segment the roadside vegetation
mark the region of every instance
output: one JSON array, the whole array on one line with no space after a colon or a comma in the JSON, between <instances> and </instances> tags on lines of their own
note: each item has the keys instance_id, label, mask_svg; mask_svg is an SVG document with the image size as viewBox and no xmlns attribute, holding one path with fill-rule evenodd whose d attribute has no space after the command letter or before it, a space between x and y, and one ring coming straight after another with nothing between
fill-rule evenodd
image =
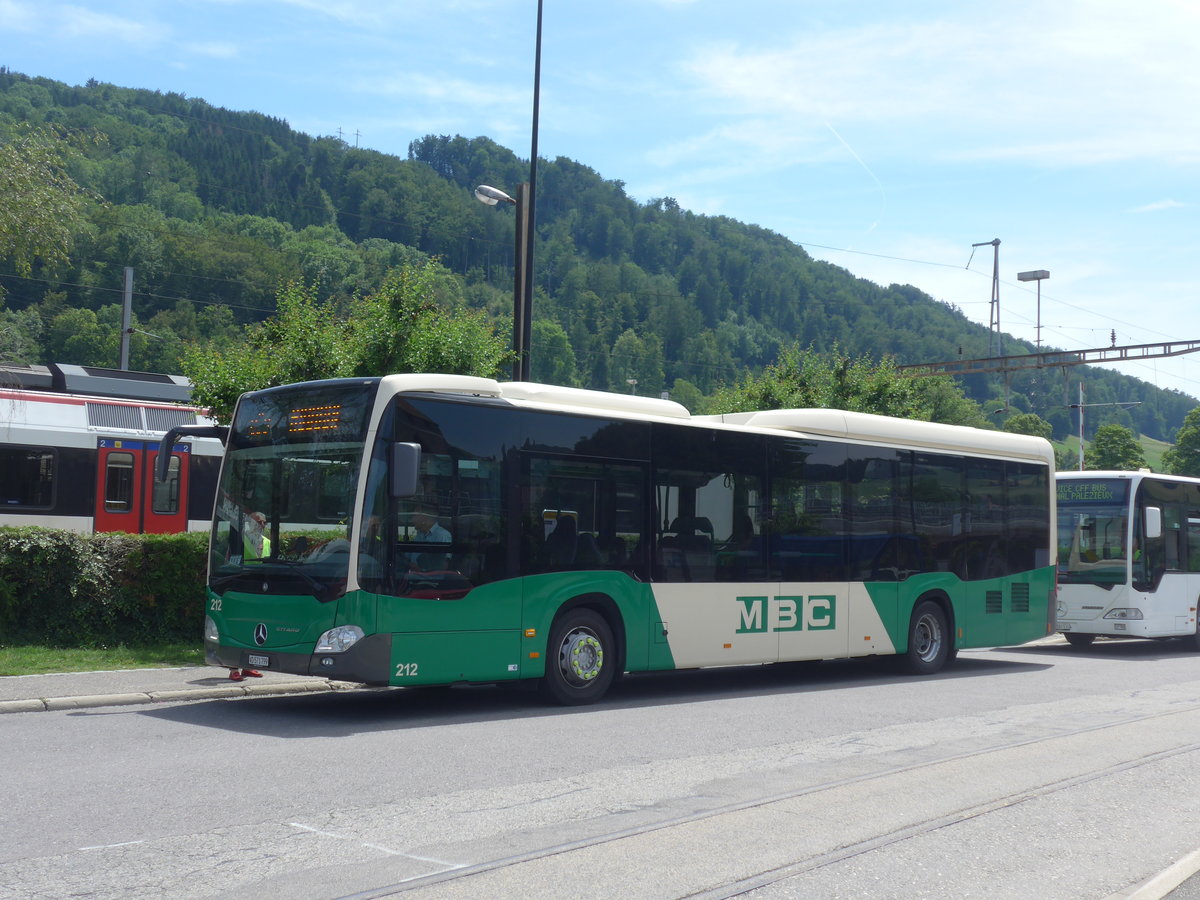
<instances>
[{"instance_id":1,"label":"roadside vegetation","mask_svg":"<svg viewBox=\"0 0 1200 900\"><path fill-rule=\"evenodd\" d=\"M34 645L0 646L0 677L37 674L119 670L124 669L193 666L202 665L204 661L201 643L199 639L194 644L165 644L145 647L63 648Z\"/></svg>"}]
</instances>

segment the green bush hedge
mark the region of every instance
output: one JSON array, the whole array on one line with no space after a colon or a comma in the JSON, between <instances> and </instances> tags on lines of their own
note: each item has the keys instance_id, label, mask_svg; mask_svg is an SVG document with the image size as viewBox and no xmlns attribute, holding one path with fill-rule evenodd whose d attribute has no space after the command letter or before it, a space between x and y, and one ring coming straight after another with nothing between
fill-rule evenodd
<instances>
[{"instance_id":1,"label":"green bush hedge","mask_svg":"<svg viewBox=\"0 0 1200 900\"><path fill-rule=\"evenodd\" d=\"M0 527L0 642L10 645L32 643L58 647L96 648L201 641L203 625L207 534L199 533L167 535L132 535L120 533L82 535L66 531L29 527Z\"/></svg>"}]
</instances>

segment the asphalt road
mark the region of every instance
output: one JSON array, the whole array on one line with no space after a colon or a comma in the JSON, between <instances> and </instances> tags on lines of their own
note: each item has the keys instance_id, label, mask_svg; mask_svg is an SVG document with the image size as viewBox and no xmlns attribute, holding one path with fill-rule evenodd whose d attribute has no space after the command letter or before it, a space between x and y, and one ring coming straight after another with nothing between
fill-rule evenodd
<instances>
[{"instance_id":1,"label":"asphalt road","mask_svg":"<svg viewBox=\"0 0 1200 900\"><path fill-rule=\"evenodd\" d=\"M1092 898L1151 896L1137 886L1200 847L1200 659L1175 645L1127 642L1075 653L1063 645L964 653L953 667L933 678L899 677L887 660L748 668L629 677L598 707L571 711L544 705L534 694L497 688L336 692L17 714L0 717L0 897L134 897L564 897L981 897Z\"/></svg>"}]
</instances>

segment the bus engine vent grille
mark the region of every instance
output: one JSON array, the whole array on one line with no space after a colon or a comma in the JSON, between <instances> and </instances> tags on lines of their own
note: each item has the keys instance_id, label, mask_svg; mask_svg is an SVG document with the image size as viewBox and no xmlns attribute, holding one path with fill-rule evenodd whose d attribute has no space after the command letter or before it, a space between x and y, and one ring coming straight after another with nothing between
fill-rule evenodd
<instances>
[{"instance_id":1,"label":"bus engine vent grille","mask_svg":"<svg viewBox=\"0 0 1200 900\"><path fill-rule=\"evenodd\" d=\"M144 429L141 407L126 404L108 403L85 403L89 427L118 428L140 430Z\"/></svg>"},{"instance_id":2,"label":"bus engine vent grille","mask_svg":"<svg viewBox=\"0 0 1200 900\"><path fill-rule=\"evenodd\" d=\"M987 591L985 597L985 614L1002 614L1003 610L1003 593L1000 591Z\"/></svg>"},{"instance_id":3,"label":"bus engine vent grille","mask_svg":"<svg viewBox=\"0 0 1200 900\"><path fill-rule=\"evenodd\" d=\"M1013 583L1011 586L1011 608L1013 612L1026 613L1030 612L1030 585L1027 583Z\"/></svg>"}]
</instances>

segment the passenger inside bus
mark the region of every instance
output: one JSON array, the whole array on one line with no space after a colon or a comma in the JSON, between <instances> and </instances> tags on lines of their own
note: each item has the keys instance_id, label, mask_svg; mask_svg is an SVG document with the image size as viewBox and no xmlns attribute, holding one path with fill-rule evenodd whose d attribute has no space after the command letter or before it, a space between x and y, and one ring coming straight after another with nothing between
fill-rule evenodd
<instances>
[{"instance_id":1,"label":"passenger inside bus","mask_svg":"<svg viewBox=\"0 0 1200 900\"><path fill-rule=\"evenodd\" d=\"M574 516L558 516L554 529L547 536L538 559L542 568L548 570L557 570L574 566L577 549L577 525Z\"/></svg>"}]
</instances>

